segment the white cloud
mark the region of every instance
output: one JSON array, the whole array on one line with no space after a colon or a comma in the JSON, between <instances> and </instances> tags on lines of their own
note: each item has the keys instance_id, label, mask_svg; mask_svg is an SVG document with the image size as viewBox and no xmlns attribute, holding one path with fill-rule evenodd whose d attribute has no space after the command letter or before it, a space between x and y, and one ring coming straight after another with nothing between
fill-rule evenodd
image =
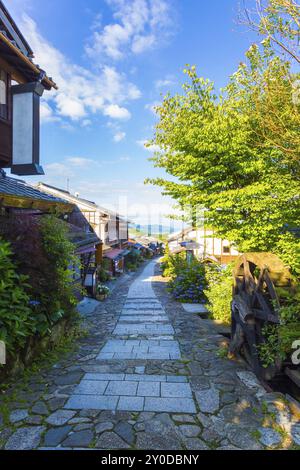
<instances>
[{"instance_id":1,"label":"white cloud","mask_svg":"<svg viewBox=\"0 0 300 470\"><path fill-rule=\"evenodd\" d=\"M172 76L168 76L165 78L160 80L156 80L155 83L155 87L158 89L174 86L176 84L175 80Z\"/></svg>"},{"instance_id":2,"label":"white cloud","mask_svg":"<svg viewBox=\"0 0 300 470\"><path fill-rule=\"evenodd\" d=\"M60 162L55 162L45 165L46 175L52 177L67 177L65 178L75 177L79 170L82 172L83 169L89 169L95 167L100 164L96 161L88 158L80 157L69 157L64 159Z\"/></svg>"},{"instance_id":3,"label":"white cloud","mask_svg":"<svg viewBox=\"0 0 300 470\"><path fill-rule=\"evenodd\" d=\"M121 131L119 132L118 132L114 135L113 140L116 142L120 142L125 139L126 135L126 133Z\"/></svg>"},{"instance_id":4,"label":"white cloud","mask_svg":"<svg viewBox=\"0 0 300 470\"><path fill-rule=\"evenodd\" d=\"M157 145L153 145L145 147L145 144L148 142L145 140L140 140L136 141L137 144L138 145L143 148L147 151L152 153L157 152L161 150L159 146Z\"/></svg>"},{"instance_id":5,"label":"white cloud","mask_svg":"<svg viewBox=\"0 0 300 470\"><path fill-rule=\"evenodd\" d=\"M81 126L84 127L89 127L92 123L93 122L89 119L85 119L81 122Z\"/></svg>"},{"instance_id":6,"label":"white cloud","mask_svg":"<svg viewBox=\"0 0 300 470\"><path fill-rule=\"evenodd\" d=\"M40 118L42 123L44 123L58 121L60 120L59 117L54 116L54 114L53 110L49 104L45 101L43 100L41 101L40 110Z\"/></svg>"},{"instance_id":7,"label":"white cloud","mask_svg":"<svg viewBox=\"0 0 300 470\"><path fill-rule=\"evenodd\" d=\"M142 94L134 84L129 82L124 74L120 73L113 67L107 65L100 67L99 72L95 73L72 62L39 34L36 23L27 15L22 15L21 29L26 31L26 37L35 52L36 60L42 68L46 70L48 75L52 75L59 88L58 91L46 92L43 98L48 101L48 106L44 105L42 112L44 120L59 116L76 121L87 121L89 114L101 113L106 116L110 116L116 119L130 119L130 112L122 105L129 101L138 99Z\"/></svg>"},{"instance_id":8,"label":"white cloud","mask_svg":"<svg viewBox=\"0 0 300 470\"><path fill-rule=\"evenodd\" d=\"M120 157L120 161L130 161L131 159L131 158L127 156L122 156L124 157Z\"/></svg>"},{"instance_id":9,"label":"white cloud","mask_svg":"<svg viewBox=\"0 0 300 470\"><path fill-rule=\"evenodd\" d=\"M98 163L91 159L80 157L70 157L66 159L66 163L67 161L71 166L78 167L85 167L88 165L94 164Z\"/></svg>"},{"instance_id":10,"label":"white cloud","mask_svg":"<svg viewBox=\"0 0 300 470\"><path fill-rule=\"evenodd\" d=\"M157 101L154 101L156 102L146 104L145 107L145 109L150 111L155 115L157 115L156 110L155 108L161 105L161 102Z\"/></svg>"},{"instance_id":11,"label":"white cloud","mask_svg":"<svg viewBox=\"0 0 300 470\"><path fill-rule=\"evenodd\" d=\"M139 35L141 36L137 36L133 39L132 46L132 52L136 54L142 53L146 50L150 49L155 45L156 39L155 35L151 34L152 35L145 36Z\"/></svg>"},{"instance_id":12,"label":"white cloud","mask_svg":"<svg viewBox=\"0 0 300 470\"><path fill-rule=\"evenodd\" d=\"M128 53L139 54L152 48L162 44L174 31L173 9L171 9L170 0L105 0L113 10L115 22L106 25L95 30L89 43L86 47L86 51L89 56L95 58L100 58L106 56L114 60L118 60L124 58Z\"/></svg>"},{"instance_id":13,"label":"white cloud","mask_svg":"<svg viewBox=\"0 0 300 470\"><path fill-rule=\"evenodd\" d=\"M126 120L130 119L131 115L129 111L125 108L115 104L111 104L107 106L106 106L104 110L104 114L107 116L108 116L113 119Z\"/></svg>"},{"instance_id":14,"label":"white cloud","mask_svg":"<svg viewBox=\"0 0 300 470\"><path fill-rule=\"evenodd\" d=\"M63 163L59 163L55 162L55 163L48 164L44 166L47 174L58 176L60 176L69 177L74 175L73 171L71 170L69 166L68 166Z\"/></svg>"}]
</instances>

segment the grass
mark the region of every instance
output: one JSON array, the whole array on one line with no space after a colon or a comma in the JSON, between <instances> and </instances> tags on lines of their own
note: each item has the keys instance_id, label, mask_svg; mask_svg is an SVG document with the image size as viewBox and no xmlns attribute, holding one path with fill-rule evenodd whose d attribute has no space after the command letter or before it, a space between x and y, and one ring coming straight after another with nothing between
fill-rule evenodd
<instances>
[{"instance_id":1,"label":"grass","mask_svg":"<svg viewBox=\"0 0 300 470\"><path fill-rule=\"evenodd\" d=\"M251 437L257 441L259 441L261 437L261 435L260 431L256 430L255 430L251 432Z\"/></svg>"},{"instance_id":2,"label":"grass","mask_svg":"<svg viewBox=\"0 0 300 470\"><path fill-rule=\"evenodd\" d=\"M228 348L224 347L220 347L218 351L217 352L217 356L220 358L224 358L225 360L228 356Z\"/></svg>"}]
</instances>

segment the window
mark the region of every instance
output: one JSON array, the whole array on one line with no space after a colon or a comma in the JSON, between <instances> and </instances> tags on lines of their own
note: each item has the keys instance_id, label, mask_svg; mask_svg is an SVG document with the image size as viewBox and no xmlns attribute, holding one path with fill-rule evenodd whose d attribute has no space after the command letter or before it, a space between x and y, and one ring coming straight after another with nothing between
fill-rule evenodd
<instances>
[{"instance_id":1,"label":"window","mask_svg":"<svg viewBox=\"0 0 300 470\"><path fill-rule=\"evenodd\" d=\"M230 254L230 246L223 246L223 254Z\"/></svg>"},{"instance_id":2,"label":"window","mask_svg":"<svg viewBox=\"0 0 300 470\"><path fill-rule=\"evenodd\" d=\"M3 119L7 120L8 118L8 77L6 73L4 71L0 70L0 118Z\"/></svg>"}]
</instances>

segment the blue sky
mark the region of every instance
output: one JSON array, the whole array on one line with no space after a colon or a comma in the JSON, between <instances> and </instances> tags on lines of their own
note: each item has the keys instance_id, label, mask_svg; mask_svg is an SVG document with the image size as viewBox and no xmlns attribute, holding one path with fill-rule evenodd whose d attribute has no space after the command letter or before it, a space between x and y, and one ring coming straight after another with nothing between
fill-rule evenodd
<instances>
[{"instance_id":1,"label":"blue sky","mask_svg":"<svg viewBox=\"0 0 300 470\"><path fill-rule=\"evenodd\" d=\"M174 92L179 91L183 76L182 71L186 63L196 64L199 74L214 81L219 88L225 85L230 74L234 72L254 38L237 24L239 1L235 0L53 0L43 3L39 0L4 0L7 7L13 15L35 52L35 60L60 85L57 93L45 93L42 104L41 161L46 173L45 177L31 178L31 182L43 181L66 189L68 183L70 190L110 208L114 207L125 213L129 207L129 215L143 223L147 223L149 210L152 215L152 222L157 224L169 210L171 201L161 196L158 189L143 184L144 178L161 175L162 171L154 168L148 160L152 152L143 148L143 142L152 136L156 118L152 108L167 91Z\"/></svg>"}]
</instances>

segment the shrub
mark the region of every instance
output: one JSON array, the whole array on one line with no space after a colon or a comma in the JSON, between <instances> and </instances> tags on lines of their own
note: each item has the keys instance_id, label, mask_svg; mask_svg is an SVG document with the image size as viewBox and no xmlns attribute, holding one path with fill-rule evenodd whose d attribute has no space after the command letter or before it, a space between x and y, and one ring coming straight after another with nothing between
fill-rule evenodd
<instances>
[{"instance_id":1,"label":"shrub","mask_svg":"<svg viewBox=\"0 0 300 470\"><path fill-rule=\"evenodd\" d=\"M136 271L137 269L137 265L133 263L128 262L127 264L126 262L126 269L130 271Z\"/></svg>"},{"instance_id":2,"label":"shrub","mask_svg":"<svg viewBox=\"0 0 300 470\"><path fill-rule=\"evenodd\" d=\"M258 349L259 355L265 367L275 364L277 359L284 360L293 352L292 346L294 342L300 338L300 288L298 284L292 293L284 289L278 290L281 306L279 309L280 325L266 325L263 330L263 333L265 337L265 342L259 345Z\"/></svg>"},{"instance_id":3,"label":"shrub","mask_svg":"<svg viewBox=\"0 0 300 470\"><path fill-rule=\"evenodd\" d=\"M50 323L56 322L61 316L70 316L74 311L77 300L74 294L73 282L72 277L74 271L69 268L78 264L79 260L74 254L74 245L68 240L68 230L65 224L54 216L46 216L41 219L40 226L43 249L47 260L46 269L43 274L45 284L40 295L41 303L45 310L45 313Z\"/></svg>"},{"instance_id":4,"label":"shrub","mask_svg":"<svg viewBox=\"0 0 300 470\"><path fill-rule=\"evenodd\" d=\"M205 299L204 290L206 286L205 271L204 265L194 259L191 263L189 263L181 258L174 270L175 274L179 273L176 277L169 282L169 289L172 293L175 299L184 303L196 303L203 302Z\"/></svg>"},{"instance_id":5,"label":"shrub","mask_svg":"<svg viewBox=\"0 0 300 470\"><path fill-rule=\"evenodd\" d=\"M227 267L222 269L219 265L206 265L206 275L208 286L204 293L208 300L208 309L215 320L221 321L226 324L230 324L231 320L231 312L232 290L233 281L232 274L232 265L228 265Z\"/></svg>"},{"instance_id":6,"label":"shrub","mask_svg":"<svg viewBox=\"0 0 300 470\"><path fill-rule=\"evenodd\" d=\"M68 230L66 224L53 215L38 217L26 214L19 214L15 217L11 216L7 219L3 219L0 228L2 233L11 244L14 259L18 268L18 272L25 276L28 282L24 285L24 289L30 300L35 332L43 336L51 333L51 327L64 316L71 316L75 311L74 307L77 302L74 291L72 276L73 272L68 268L79 263L78 258L74 256L74 246L68 239Z\"/></svg>"},{"instance_id":7,"label":"shrub","mask_svg":"<svg viewBox=\"0 0 300 470\"><path fill-rule=\"evenodd\" d=\"M29 306L29 297L25 290L28 286L26 277L22 275L17 274L15 265L12 260L12 251L9 243L0 239L0 340L5 341L8 352L13 355L16 349L25 347L27 337L35 333L35 321L33 317L32 312Z\"/></svg>"},{"instance_id":8,"label":"shrub","mask_svg":"<svg viewBox=\"0 0 300 470\"><path fill-rule=\"evenodd\" d=\"M98 270L98 278L100 282L105 282L109 281L111 277L108 271L103 268L105 267L101 266Z\"/></svg>"},{"instance_id":9,"label":"shrub","mask_svg":"<svg viewBox=\"0 0 300 470\"><path fill-rule=\"evenodd\" d=\"M185 252L177 254L172 255L169 250L169 248L167 245L165 252L165 254L161 261L161 267L163 272L163 276L166 277L170 277L171 279L175 279L182 271L186 269L187 265L186 258L186 254Z\"/></svg>"},{"instance_id":10,"label":"shrub","mask_svg":"<svg viewBox=\"0 0 300 470\"><path fill-rule=\"evenodd\" d=\"M133 270L135 271L138 267L144 260L140 253L136 250L132 250L125 258L125 268L129 270Z\"/></svg>"}]
</instances>

